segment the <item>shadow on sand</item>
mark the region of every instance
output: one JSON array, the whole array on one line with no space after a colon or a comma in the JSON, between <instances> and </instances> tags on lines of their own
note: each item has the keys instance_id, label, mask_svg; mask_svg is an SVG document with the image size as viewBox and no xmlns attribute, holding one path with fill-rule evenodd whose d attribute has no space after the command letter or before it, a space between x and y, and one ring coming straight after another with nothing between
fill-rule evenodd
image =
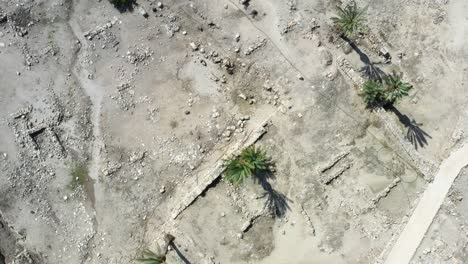
<instances>
[{"instance_id":1,"label":"shadow on sand","mask_svg":"<svg viewBox=\"0 0 468 264\"><path fill-rule=\"evenodd\" d=\"M283 217L290 208L288 204L290 201L285 195L273 189L268 179L274 179L275 177L271 169L269 167L267 170L262 172L255 178L257 182L261 185L264 190L267 197L266 204L265 202L265 207L268 208L273 215L280 218Z\"/></svg>"},{"instance_id":2,"label":"shadow on sand","mask_svg":"<svg viewBox=\"0 0 468 264\"><path fill-rule=\"evenodd\" d=\"M403 114L391 104L384 106L385 110L389 110L393 112L398 118L401 124L402 124L407 128L406 137L416 149L427 146L428 144L427 138L431 138L431 136L420 127L424 124L418 123L414 119L410 119L408 116ZM360 60L366 65L360 69L370 80L381 82L388 75L382 70L375 65L383 63L376 63L371 62L368 56L363 52L359 48L355 43L345 36L342 36L343 40L345 40L360 57Z\"/></svg>"},{"instance_id":3,"label":"shadow on sand","mask_svg":"<svg viewBox=\"0 0 468 264\"><path fill-rule=\"evenodd\" d=\"M184 264L191 264L191 263L182 253L178 248L174 242L173 241L169 244L172 249L174 249L174 250L178 256Z\"/></svg>"},{"instance_id":4,"label":"shadow on sand","mask_svg":"<svg viewBox=\"0 0 468 264\"><path fill-rule=\"evenodd\" d=\"M403 114L397 109L392 105L385 107L395 114L398 118L401 124L402 124L407 128L406 137L413 145L417 150L419 146L420 147L425 147L428 143L427 138L433 138L420 127L424 124L418 123L414 119L410 119L407 115Z\"/></svg>"},{"instance_id":5,"label":"shadow on sand","mask_svg":"<svg viewBox=\"0 0 468 264\"><path fill-rule=\"evenodd\" d=\"M129 11L129 12L133 12L134 9L137 4L135 0L109 0L120 13L123 13Z\"/></svg>"},{"instance_id":6,"label":"shadow on sand","mask_svg":"<svg viewBox=\"0 0 468 264\"><path fill-rule=\"evenodd\" d=\"M359 56L361 61L363 62L365 66L361 68L361 72L363 72L368 78L372 80L381 82L386 75L384 71L380 69L377 65L382 64L384 63L380 62L372 62L368 56L352 41L348 38L344 36L342 37Z\"/></svg>"}]
</instances>

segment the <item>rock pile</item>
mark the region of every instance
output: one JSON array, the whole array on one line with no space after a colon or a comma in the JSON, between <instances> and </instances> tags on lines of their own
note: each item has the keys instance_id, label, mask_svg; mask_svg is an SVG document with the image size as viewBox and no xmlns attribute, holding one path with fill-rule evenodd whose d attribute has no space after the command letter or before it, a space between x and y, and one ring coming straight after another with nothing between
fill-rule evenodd
<instances>
[{"instance_id":1,"label":"rock pile","mask_svg":"<svg viewBox=\"0 0 468 264\"><path fill-rule=\"evenodd\" d=\"M114 25L117 23L118 19L117 17L114 17L112 20L102 25L97 26L96 28L89 31L84 34L84 38L85 36L88 40L92 40L97 36L103 32L109 29Z\"/></svg>"},{"instance_id":2,"label":"rock pile","mask_svg":"<svg viewBox=\"0 0 468 264\"><path fill-rule=\"evenodd\" d=\"M350 151L346 151L339 154L329 161L324 165L320 166L316 169L317 172L320 176L320 180L323 184L327 185L344 173L347 170L351 167L351 163L350 163L349 159L344 159L349 155ZM338 164L340 164L340 166L336 167L334 166Z\"/></svg>"},{"instance_id":3,"label":"rock pile","mask_svg":"<svg viewBox=\"0 0 468 264\"><path fill-rule=\"evenodd\" d=\"M379 202L382 198L387 196L391 190L392 189L402 180L398 177L396 177L389 186L388 186L375 197L372 200L373 203L375 204Z\"/></svg>"}]
</instances>

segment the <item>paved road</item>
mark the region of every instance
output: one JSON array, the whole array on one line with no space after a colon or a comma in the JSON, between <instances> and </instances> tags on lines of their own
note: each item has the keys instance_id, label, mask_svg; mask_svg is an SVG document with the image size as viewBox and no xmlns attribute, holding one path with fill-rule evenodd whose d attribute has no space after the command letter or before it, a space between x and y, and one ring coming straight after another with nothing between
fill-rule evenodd
<instances>
[{"instance_id":1,"label":"paved road","mask_svg":"<svg viewBox=\"0 0 468 264\"><path fill-rule=\"evenodd\" d=\"M462 168L468 165L468 142L463 147L451 153L449 157L441 163L439 170L435 176L434 180L428 187L422 196L417 206L412 215L386 259L385 264L408 264L411 260L444 200L455 179Z\"/></svg>"}]
</instances>

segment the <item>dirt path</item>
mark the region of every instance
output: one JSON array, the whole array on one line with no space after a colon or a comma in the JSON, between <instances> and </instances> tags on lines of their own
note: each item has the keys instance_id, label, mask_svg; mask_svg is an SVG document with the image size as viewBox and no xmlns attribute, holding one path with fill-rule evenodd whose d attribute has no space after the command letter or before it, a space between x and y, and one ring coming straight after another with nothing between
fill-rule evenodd
<instances>
[{"instance_id":1,"label":"dirt path","mask_svg":"<svg viewBox=\"0 0 468 264\"><path fill-rule=\"evenodd\" d=\"M85 69L78 66L80 58L85 56L85 53L88 45L86 40L83 36L84 33L81 31L76 21L70 18L69 24L73 33L80 41L83 46L80 51L73 67L72 72L78 82L82 87L92 103L92 115L91 119L93 127L93 133L94 141L92 147L91 160L89 166L89 177L91 178L92 182L90 187L91 191L88 190L93 208L95 208L96 198L96 188L99 183L98 177L100 162L100 150L103 144L102 142L100 125L101 107L102 100L104 95L103 88L94 81L87 77L89 73Z\"/></svg>"},{"instance_id":2,"label":"dirt path","mask_svg":"<svg viewBox=\"0 0 468 264\"><path fill-rule=\"evenodd\" d=\"M421 198L418 205L400 235L386 259L385 264L405 264L410 262L419 245L437 213L454 181L462 168L468 165L468 144L465 143L461 148L451 153L449 157L442 162L436 175L433 182L428 187Z\"/></svg>"}]
</instances>

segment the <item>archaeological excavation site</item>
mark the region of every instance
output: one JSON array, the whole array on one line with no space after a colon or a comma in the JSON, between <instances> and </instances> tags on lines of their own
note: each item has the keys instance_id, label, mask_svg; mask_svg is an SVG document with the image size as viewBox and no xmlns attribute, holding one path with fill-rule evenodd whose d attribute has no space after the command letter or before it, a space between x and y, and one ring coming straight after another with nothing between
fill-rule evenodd
<instances>
[{"instance_id":1,"label":"archaeological excavation site","mask_svg":"<svg viewBox=\"0 0 468 264\"><path fill-rule=\"evenodd\" d=\"M0 0L0 264L447 264L468 264L468 0Z\"/></svg>"}]
</instances>

